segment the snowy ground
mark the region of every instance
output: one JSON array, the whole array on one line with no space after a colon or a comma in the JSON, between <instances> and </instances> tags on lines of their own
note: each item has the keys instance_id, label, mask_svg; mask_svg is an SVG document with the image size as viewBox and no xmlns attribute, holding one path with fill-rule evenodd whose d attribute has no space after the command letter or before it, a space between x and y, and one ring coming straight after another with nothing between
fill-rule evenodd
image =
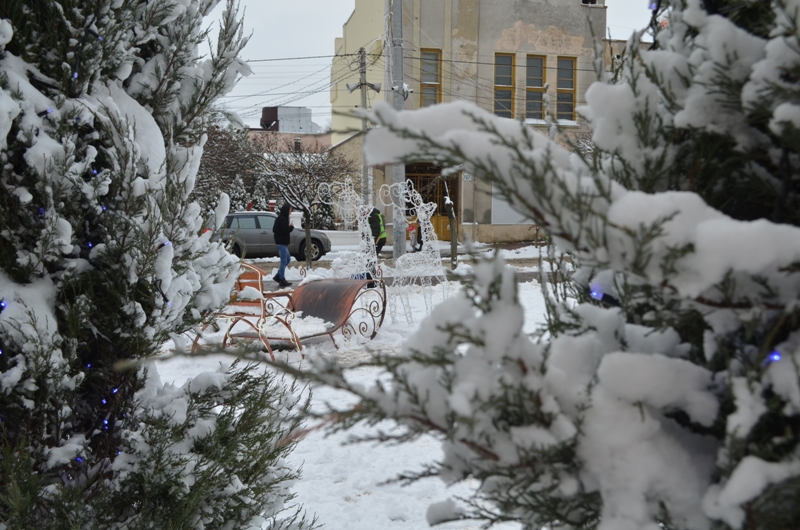
<instances>
[{"instance_id":1,"label":"snowy ground","mask_svg":"<svg viewBox=\"0 0 800 530\"><path fill-rule=\"evenodd\" d=\"M395 484L381 484L404 470L420 469L425 462L435 461L441 457L439 441L432 437L424 437L414 442L400 446L372 445L345 445L347 433L326 437L322 431L312 431L290 456L290 463L303 466L302 478L295 486L299 501L330 530L427 529L426 510L430 504L455 496L466 495L477 484L469 483L449 487L437 479L430 479L405 487ZM345 365L369 358L371 349L386 352L398 351L404 339L415 331L425 314L425 307L421 287L411 288L410 297L415 317L413 323L408 324L404 317L393 320L388 311L383 327L372 341L352 341L336 349L328 338L303 343L306 357L336 355ZM216 370L220 363L230 363L233 359L223 356L210 356L198 358L176 358L157 364L162 380L181 384L188 378L202 372ZM544 304L538 282L534 281L519 284L520 299L525 309L527 331L533 331L543 320ZM348 397L343 393L324 388L316 388L313 395L315 402L343 403ZM351 369L352 380L369 386L379 375L375 369ZM538 249L523 248L518 251L503 251L508 258L523 256L538 257ZM277 355L302 367L305 363L297 352L280 351ZM462 522L442 525L441 529L478 529L480 524ZM434 287L434 304L443 300L445 285ZM298 268L287 272L287 279L300 279ZM518 524L507 524L495 527L501 530L520 529ZM448 287L450 295L455 293L460 286L451 282ZM260 265L269 271L269 260L258 260ZM325 268L315 268L315 274L325 275ZM322 259L335 259L335 251ZM363 434L368 430L362 427L356 434Z\"/></svg>"},{"instance_id":2,"label":"snowy ground","mask_svg":"<svg viewBox=\"0 0 800 530\"><path fill-rule=\"evenodd\" d=\"M530 245L517 248L499 248L500 256L516 268L518 272L539 272L539 259L546 256L546 249L539 246ZM337 246L313 265L318 269L315 273L324 277L332 261L346 252L358 251L358 246ZM472 258L466 251L466 247L459 243L457 260L458 264L457 272L463 272L467 269ZM279 262L279 257L257 258L249 261L269 271L272 266L274 270L270 275L276 273ZM297 262L293 257L285 277L291 281L301 281L300 268L306 262ZM449 269L450 257L450 243L446 241L438 241L437 244L442 255L443 265ZM385 276L390 277L393 273L388 257L391 246L384 248L380 260ZM472 246L479 255L489 255L496 250L492 245L478 243ZM549 270L549 264L545 270Z\"/></svg>"}]
</instances>

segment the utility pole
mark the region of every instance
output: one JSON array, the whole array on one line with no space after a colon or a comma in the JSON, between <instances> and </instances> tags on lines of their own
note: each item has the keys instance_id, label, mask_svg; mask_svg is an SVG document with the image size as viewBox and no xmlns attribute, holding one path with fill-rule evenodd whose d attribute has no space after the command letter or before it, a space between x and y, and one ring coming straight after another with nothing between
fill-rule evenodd
<instances>
[{"instance_id":1,"label":"utility pole","mask_svg":"<svg viewBox=\"0 0 800 530\"><path fill-rule=\"evenodd\" d=\"M367 89L370 88L379 93L381 89L381 83L368 83L366 77L367 71L365 47L359 48L359 65L360 79L358 84L345 84L350 93L359 88L361 91L361 107L362 113L367 109ZM371 204L373 195L371 186L369 180L367 164L365 160L362 161L362 175L361 180L362 202L364 205ZM367 129L367 120L366 116L362 116L361 120L362 130L362 143L364 142Z\"/></svg>"},{"instance_id":2,"label":"utility pole","mask_svg":"<svg viewBox=\"0 0 800 530\"><path fill-rule=\"evenodd\" d=\"M360 91L361 89L361 107L362 113L365 112L367 105L367 80L366 75L367 71L366 64L366 52L362 46L359 50ZM362 198L362 204L367 205L372 203L372 190L369 184L368 171L365 157L362 155L362 174L361 178ZM367 123L366 116L362 116L361 125L362 123L362 146L365 141L367 128Z\"/></svg>"},{"instance_id":3,"label":"utility pole","mask_svg":"<svg viewBox=\"0 0 800 530\"><path fill-rule=\"evenodd\" d=\"M403 0L391 0L391 41L392 45L391 56L392 63L391 74L391 82L393 93L393 105L396 110L403 110L405 98L408 94L404 80L403 64L404 60L403 41ZM396 260L405 253L406 226L404 197L399 194L393 194L393 258ZM393 174L392 183L401 187L405 182L405 165L401 163L393 166Z\"/></svg>"}]
</instances>

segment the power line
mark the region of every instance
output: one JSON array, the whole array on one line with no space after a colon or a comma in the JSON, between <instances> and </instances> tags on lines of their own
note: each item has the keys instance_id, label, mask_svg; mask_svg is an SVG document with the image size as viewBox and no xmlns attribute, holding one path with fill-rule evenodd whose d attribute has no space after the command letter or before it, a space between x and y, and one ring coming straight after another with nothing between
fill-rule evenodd
<instances>
[{"instance_id":1,"label":"power line","mask_svg":"<svg viewBox=\"0 0 800 530\"><path fill-rule=\"evenodd\" d=\"M321 68L302 77L275 87L254 94L224 96L231 99L228 103L267 94L271 98L256 104L242 107L242 110L252 109L243 116L255 116L259 108L274 102L277 97L291 96L273 106L284 105L313 95L328 89L348 76L347 68L353 71L354 60L346 63L329 77L337 77L331 81L324 79L313 82L297 91L286 93L276 93L272 91L292 85L321 73L329 68L333 69L333 64L326 64ZM461 60L443 57L439 60L444 64L449 64L464 74L464 80L474 80L475 91L486 92L486 96L475 95L471 97L446 90L440 85L440 92L454 99L459 99L489 102L494 100L494 80L471 74L457 65L476 65L495 66L494 55L475 55L479 59L485 57L492 58L491 62L476 60ZM268 63L297 60L345 58L349 57L358 58L356 53L343 54L256 59L247 60L248 64L253 62L255 67L270 66ZM256 73L242 81L249 79L258 84L257 78L262 77L273 79L278 78L291 79L294 73L287 71L273 72ZM375 65L385 60L386 42L385 39L382 54L369 54L375 57L369 66ZM413 62L421 60L421 56L411 54L404 56L404 62L408 61L408 66L412 69L417 65ZM350 108L350 106L330 105L332 106L314 106L308 108ZM574 72L595 72L595 69L573 68ZM514 69L525 68L526 64L516 64ZM420 79L408 76L413 81L421 83ZM515 97L516 101L523 101L524 98ZM325 86L315 86L323 82ZM551 67L545 70L555 69Z\"/></svg>"},{"instance_id":2,"label":"power line","mask_svg":"<svg viewBox=\"0 0 800 530\"><path fill-rule=\"evenodd\" d=\"M326 85L311 90L311 85L308 92L302 92L295 97L291 97L274 105L279 106L284 105L323 91L328 90L335 84L349 76L350 73L346 72L335 79L326 83ZM344 66L337 73L344 71ZM346 64L347 67L350 68L350 64Z\"/></svg>"},{"instance_id":3,"label":"power line","mask_svg":"<svg viewBox=\"0 0 800 530\"><path fill-rule=\"evenodd\" d=\"M294 93L295 97L275 103L271 106L278 106L285 105L292 102L329 89L332 86L349 75L349 72L345 72L336 79L328 82L325 86L319 87L313 86L323 81L319 81L307 86L308 90L304 92ZM276 98L272 98L244 108L247 109L254 109L243 114L243 117L257 115L259 109L264 106L270 106L267 104L274 102ZM336 75L350 68L349 65L345 65L332 75Z\"/></svg>"},{"instance_id":4,"label":"power line","mask_svg":"<svg viewBox=\"0 0 800 530\"><path fill-rule=\"evenodd\" d=\"M258 63L282 61L327 58L357 57L357 54L336 54L334 55L286 57L282 58L258 59L249 60L248 63ZM327 64L321 68L303 77L259 93L241 96L225 96L231 98L242 98L253 97L291 85L320 73L329 68ZM469 60L459 60L451 58L442 58L441 62L445 64L458 65L479 65L494 66L495 62L489 62ZM467 79L471 78L486 82L488 86L494 86L493 80L464 72ZM280 73L274 72L272 74L264 73L248 77L252 79L261 76L273 78L278 77ZM403 62L421 60L421 56L406 55ZM375 58L370 65L371 66L384 59L383 55L372 54ZM595 72L595 69L588 69L574 68L575 72ZM476 81L475 88L481 90L487 90ZM345 63L352 69L354 62ZM514 68L522 68L526 65L518 64ZM290 72L281 72L280 74L292 75ZM310 95L321 90L310 91ZM384 53L387 42L384 41ZM488 57L483 54L476 57ZM415 64L408 64L413 68ZM332 75L337 75L341 70ZM328 87L332 86L331 82Z\"/></svg>"},{"instance_id":5,"label":"power line","mask_svg":"<svg viewBox=\"0 0 800 530\"><path fill-rule=\"evenodd\" d=\"M327 104L325 105L305 105L302 107L311 108L336 108L349 109L356 108L352 105L348 105L340 104L335 105ZM249 106L241 106L243 107L235 106L230 106L225 104L226 108L232 109L240 111L242 110L252 108Z\"/></svg>"},{"instance_id":6,"label":"power line","mask_svg":"<svg viewBox=\"0 0 800 530\"><path fill-rule=\"evenodd\" d=\"M273 90L275 90L286 87L295 83L301 81L319 73L325 69L327 69L327 66L319 70L297 80L262 92L250 95L244 96L239 96L232 101L237 101L237 100L261 95L265 95ZM279 94L270 94L273 95L281 95Z\"/></svg>"},{"instance_id":7,"label":"power line","mask_svg":"<svg viewBox=\"0 0 800 530\"><path fill-rule=\"evenodd\" d=\"M340 75L340 77L333 81L328 81L327 86L323 87L314 87L319 83L326 81L324 80L317 81L303 88L308 88L309 92L305 93L306 95L310 95L321 91L329 88L335 83L342 79L346 74L344 75ZM330 76L332 77L339 74L347 69L350 66L346 64L337 71ZM258 107L262 106L267 103L271 102L275 100L275 98L272 98L257 105L253 105L253 107ZM297 94L296 91L293 95Z\"/></svg>"},{"instance_id":8,"label":"power line","mask_svg":"<svg viewBox=\"0 0 800 530\"><path fill-rule=\"evenodd\" d=\"M494 97L492 93L487 91L490 95L488 96L480 96L476 93L474 97L472 97L446 90L440 84L440 94L448 96L453 100L459 100L481 102L485 104L491 104L493 107L494 101ZM518 103L524 103L527 101L525 96L513 97L513 100ZM420 80L410 75L405 76L416 82L420 82ZM585 101L579 101L575 100L574 106L585 104ZM551 103L558 103L553 101L551 97ZM517 111L515 114L519 114Z\"/></svg>"},{"instance_id":9,"label":"power line","mask_svg":"<svg viewBox=\"0 0 800 530\"><path fill-rule=\"evenodd\" d=\"M218 99L229 98L235 98L230 101L226 103L231 103L238 100L261 96L273 96L277 97L288 96L293 96L299 93L295 91L289 92L274 93L270 91L257 92L257 93L241 95L229 96L222 96Z\"/></svg>"},{"instance_id":10,"label":"power line","mask_svg":"<svg viewBox=\"0 0 800 530\"><path fill-rule=\"evenodd\" d=\"M245 61L248 63L273 62L279 61L296 60L318 59L323 58L331 58L343 56L357 56L357 54L337 54L335 55L306 56L298 57L275 58L263 59L253 59Z\"/></svg>"},{"instance_id":11,"label":"power line","mask_svg":"<svg viewBox=\"0 0 800 530\"><path fill-rule=\"evenodd\" d=\"M249 63L274 62L279 61L298 60L322 58L327 58L356 57L357 59L358 54L349 53L347 54L341 54L321 56L293 57L264 59L253 59L245 62ZM472 65L480 65L495 66L494 62L467 60L459 60L451 58L449 59L444 58L440 60L444 63ZM421 60L421 56L409 55L405 55L404 60ZM494 55L479 54L475 57L493 59ZM526 56L546 56L550 54L527 53ZM587 69L576 69L576 71L595 72L595 69ZM574 59L577 56L558 56L561 57ZM523 67L524 65L518 64L514 67ZM372 54L378 57L383 57L382 55ZM386 46L384 42L384 53Z\"/></svg>"},{"instance_id":12,"label":"power line","mask_svg":"<svg viewBox=\"0 0 800 530\"><path fill-rule=\"evenodd\" d=\"M454 63L472 65L480 65L495 66L494 62L471 61L450 59L442 59L441 63ZM573 70L577 72L590 72L594 73L597 71L592 68L574 68ZM421 56L406 56L404 60L421 60ZM526 54L526 56L546 57L545 53L541 55L537 54ZM559 58L570 59L578 59L574 56L559 56ZM515 64L513 68L524 68L527 66L523 64ZM547 66L544 70L556 69L555 67Z\"/></svg>"},{"instance_id":13,"label":"power line","mask_svg":"<svg viewBox=\"0 0 800 530\"><path fill-rule=\"evenodd\" d=\"M249 59L244 62L251 63L265 63L281 61L296 61L310 59L333 59L339 57L358 57L358 53L341 53L332 55L311 55L300 57L276 57L268 59ZM447 59L441 59L442 63L477 64L490 66L494 66L495 62L475 61L469 60ZM403 59L421 59L421 56L407 55ZM581 72L594 72L594 69L583 68L575 70ZM386 50L386 43L385 41L380 55L376 57L382 57ZM526 55L539 56L545 56L550 54L527 53ZM487 55L477 55L477 57L489 58L493 59L495 55ZM569 58L577 58L570 55ZM369 55L377 55L373 53Z\"/></svg>"}]
</instances>

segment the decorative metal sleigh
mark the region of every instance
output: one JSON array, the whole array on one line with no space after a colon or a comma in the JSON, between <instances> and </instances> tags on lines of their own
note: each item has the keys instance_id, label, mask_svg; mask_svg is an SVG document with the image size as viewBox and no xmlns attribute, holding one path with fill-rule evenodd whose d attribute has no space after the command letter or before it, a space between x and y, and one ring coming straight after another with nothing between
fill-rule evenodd
<instances>
[{"instance_id":1,"label":"decorative metal sleigh","mask_svg":"<svg viewBox=\"0 0 800 530\"><path fill-rule=\"evenodd\" d=\"M264 287L265 272L244 262L244 270L237 280L234 294L219 318L225 320L222 346L226 347L234 341L247 340L260 340L274 361L273 344L277 342L288 343L298 351L302 350L303 342L314 337L329 336L338 350L335 334L339 333L346 338L359 336L371 339L376 335L384 320L386 308L386 288L382 278L364 279L322 279L309 281L290 291L267 291ZM193 343L193 351L200 346L200 334Z\"/></svg>"}]
</instances>

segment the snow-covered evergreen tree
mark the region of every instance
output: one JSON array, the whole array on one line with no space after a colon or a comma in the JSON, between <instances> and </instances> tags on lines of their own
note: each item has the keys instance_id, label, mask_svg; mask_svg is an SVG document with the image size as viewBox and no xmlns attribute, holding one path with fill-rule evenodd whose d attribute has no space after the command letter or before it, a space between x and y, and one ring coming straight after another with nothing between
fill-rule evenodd
<instances>
[{"instance_id":1,"label":"snow-covered evergreen tree","mask_svg":"<svg viewBox=\"0 0 800 530\"><path fill-rule=\"evenodd\" d=\"M557 248L572 255L576 268L570 284L547 286L548 327L535 337L525 337L512 273L496 262L478 262L464 292L444 303L406 344L401 356L376 359L392 376L374 389L350 388L340 366L318 365L316 378L362 396L358 406L338 413L338 427L393 418L402 428L377 437L404 441L426 431L442 437L444 458L420 473L408 472L408 481L430 474L451 482L473 477L480 482L474 498L459 503L448 501L429 508L430 523L461 518L522 521L526 529L675 530L734 529L789 530L800 526L800 259L800 0L657 0L654 20L655 45L645 52L634 35L615 74L590 86L582 113L593 126L591 153L571 152L519 122L498 118L468 104L457 103L401 113L375 105L377 127L369 131L365 148L370 164L425 160L465 170L496 185L513 206L548 231Z\"/></svg>"},{"instance_id":2,"label":"snow-covered evergreen tree","mask_svg":"<svg viewBox=\"0 0 800 530\"><path fill-rule=\"evenodd\" d=\"M296 425L285 421L289 409L302 406L280 383L246 368L202 375L178 389L160 384L155 370L142 367L170 337L181 350L182 335L226 303L238 270L237 261L205 233L199 205L187 199L194 185L211 105L249 69L237 56L245 43L233 0L228 2L217 45L208 59L198 58L198 46L207 36L201 24L219 0L25 0L0 3L0 492L0 528L248 528L269 522L271 528L295 528L303 522L293 510L284 518L275 518L291 495L286 486L296 473L281 463ZM227 199L219 207L224 217Z\"/></svg>"},{"instance_id":3,"label":"snow-covered evergreen tree","mask_svg":"<svg viewBox=\"0 0 800 530\"><path fill-rule=\"evenodd\" d=\"M312 209L310 226L316 229L323 230L336 230L335 217L335 212L332 204L323 203L316 206L316 207L313 211Z\"/></svg>"},{"instance_id":4,"label":"snow-covered evergreen tree","mask_svg":"<svg viewBox=\"0 0 800 530\"><path fill-rule=\"evenodd\" d=\"M230 197L230 212L243 211L247 209L247 205L252 201L252 195L248 192L245 184L243 180L240 176L235 176L227 186L227 193Z\"/></svg>"},{"instance_id":5,"label":"snow-covered evergreen tree","mask_svg":"<svg viewBox=\"0 0 800 530\"><path fill-rule=\"evenodd\" d=\"M254 210L263 211L269 211L271 200L276 201L280 198L275 189L269 181L264 179L255 179L252 196L253 208Z\"/></svg>"}]
</instances>

